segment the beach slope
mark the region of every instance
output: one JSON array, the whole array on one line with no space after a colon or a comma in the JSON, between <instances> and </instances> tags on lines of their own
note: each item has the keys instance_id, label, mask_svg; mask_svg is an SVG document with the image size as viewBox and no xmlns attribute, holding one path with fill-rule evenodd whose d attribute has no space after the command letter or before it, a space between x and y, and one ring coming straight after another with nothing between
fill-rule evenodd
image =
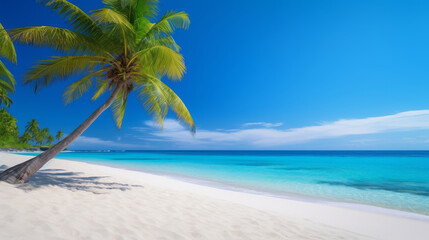
<instances>
[{"instance_id":1,"label":"beach slope","mask_svg":"<svg viewBox=\"0 0 429 240\"><path fill-rule=\"evenodd\" d=\"M225 190L185 182L162 176L78 162L54 159L50 162L27 183L20 185L11 185L0 182L0 239L170 239L178 240L182 239L217 240L225 239L244 240L259 239L263 240L292 239L425 239L429 233L429 222L385 213L353 209L313 202L299 201ZM0 152L0 171L27 159L30 157Z\"/></svg>"}]
</instances>

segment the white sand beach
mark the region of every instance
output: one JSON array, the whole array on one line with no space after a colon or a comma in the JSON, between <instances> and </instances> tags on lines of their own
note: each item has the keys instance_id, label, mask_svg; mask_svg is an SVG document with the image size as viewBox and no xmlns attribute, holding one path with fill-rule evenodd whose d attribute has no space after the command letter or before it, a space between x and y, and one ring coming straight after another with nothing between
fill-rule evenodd
<instances>
[{"instance_id":1,"label":"white sand beach","mask_svg":"<svg viewBox=\"0 0 429 240\"><path fill-rule=\"evenodd\" d=\"M173 240L188 239L210 240L233 239L259 239L263 240L288 239L382 239L390 240L403 239L426 239L429 234L429 218L419 219L398 214L391 214L388 210L371 211L365 208L356 209L319 202L313 202L285 199L232 191L194 184L163 176L78 162L54 159L50 162L27 183L20 185L11 185L0 182L0 239L151 239L169 239ZM0 152L0 165L3 170L30 157Z\"/></svg>"}]
</instances>

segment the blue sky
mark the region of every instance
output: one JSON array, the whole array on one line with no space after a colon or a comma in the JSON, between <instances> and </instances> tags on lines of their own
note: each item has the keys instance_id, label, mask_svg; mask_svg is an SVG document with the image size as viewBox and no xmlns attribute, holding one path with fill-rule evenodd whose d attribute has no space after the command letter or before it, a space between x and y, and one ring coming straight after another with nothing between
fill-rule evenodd
<instances>
[{"instance_id":1,"label":"blue sky","mask_svg":"<svg viewBox=\"0 0 429 240\"><path fill-rule=\"evenodd\" d=\"M183 50L188 71L182 82L167 83L177 92L193 115L198 131L193 138L174 121L174 115L169 115L163 132L154 126L136 98L129 101L122 129L118 132L112 119L112 111L107 111L72 145L71 149L429 149L429 76L429 1L388 1L342 1L273 0L269 1L220 0L215 2L183 0L160 0L161 14L171 9L186 11L190 15L191 25L188 31L178 30L174 37ZM64 107L61 96L66 84L77 79L73 78L66 82L56 84L35 95L29 86L18 85L10 112L17 118L21 132L27 121L35 117L43 127L70 133L106 99L91 102L90 95ZM7 28L42 25L67 26L58 15L33 1L1 1L0 22ZM19 81L35 61L59 54L51 50L17 45L18 65L7 65ZM74 0L70 1L87 11L102 7L101 0Z\"/></svg>"}]
</instances>

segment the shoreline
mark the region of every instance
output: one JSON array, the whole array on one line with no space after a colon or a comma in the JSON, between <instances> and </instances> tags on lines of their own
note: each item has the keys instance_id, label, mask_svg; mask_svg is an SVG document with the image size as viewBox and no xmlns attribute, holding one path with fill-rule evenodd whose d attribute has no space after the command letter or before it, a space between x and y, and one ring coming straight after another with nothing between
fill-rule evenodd
<instances>
[{"instance_id":1,"label":"shoreline","mask_svg":"<svg viewBox=\"0 0 429 240\"><path fill-rule=\"evenodd\" d=\"M321 204L338 207L357 210L361 210L369 212L385 214L419 220L429 222L429 215L417 212L412 212L388 207L356 202L339 200L332 198L317 196L306 195L297 193L287 192L272 192L259 189L253 189L226 183L210 180L187 176L185 175L162 172L161 171L143 170L138 168L122 167L117 165L81 160L72 160L56 158L57 160L79 162L98 166L109 167L114 169L118 169L136 172L157 176L169 178L178 181L197 185L210 188L214 188L223 190L257 195L295 201L301 201L310 203Z\"/></svg>"},{"instance_id":2,"label":"shoreline","mask_svg":"<svg viewBox=\"0 0 429 240\"><path fill-rule=\"evenodd\" d=\"M141 172L158 176L168 177L174 180L185 182L206 187L219 189L229 191L269 197L289 200L306 202L350 209L367 211L368 212L379 213L396 216L425 221L429 223L429 215L416 212L412 212L381 206L372 205L363 203L351 202L344 201L316 196L305 195L296 193L278 193L235 186L213 181L183 176L177 176L173 174L166 174L147 171L142 171L124 168L126 170ZM104 166L101 164L95 164L98 165Z\"/></svg>"},{"instance_id":3,"label":"shoreline","mask_svg":"<svg viewBox=\"0 0 429 240\"><path fill-rule=\"evenodd\" d=\"M355 206L350 208L326 202L304 201L300 199L288 199L250 193L217 188L179 180L170 176L163 176L150 173L84 162L76 161L55 159L47 164L41 172L63 170L72 173L81 173L91 179L96 176L115 180L111 183L134 184L145 186L141 191L157 192L163 189L164 198L155 194L156 200L149 203L158 205L158 201L166 204L163 208L169 208L177 203L175 199L187 198L187 200L180 203L179 209L189 202L195 202L191 205L195 207L200 205L207 206L207 202L214 203L213 207L205 207L215 211L228 210L220 215L213 213L200 215L204 210L192 210L193 207L183 212L179 211L181 217L189 213L198 217L191 218L197 223L202 219L220 218L219 222L227 221L232 217L227 215L235 211L247 219L258 219L267 214L283 219L272 222L269 220L260 220L258 224L268 224L265 228L269 230L269 226L290 222L275 231L292 231L289 227L309 228L305 235L295 239L305 239L309 232L317 229L320 233L312 235L329 234L333 231L341 237L322 236L310 239L387 239L391 240L398 239L424 239L429 233L429 221L411 217L398 214L391 214L392 210L373 207L379 211L368 211L367 206ZM28 159L28 156L0 153L0 165L9 165ZM126 192L119 192L116 198L108 203L117 202L120 196L122 204L129 204L135 197L126 200L122 199ZM60 191L58 183L53 182L41 188L48 188L52 191ZM153 214L156 219L164 219L161 208L156 208ZM210 229L203 228L200 233L204 235L206 231L215 231L224 229L220 226L216 229ZM75 196L81 193L77 192L63 192L58 196L65 195ZM82 201L93 201L88 198L79 197L79 201L72 205L83 204ZM254 239L288 239L274 236L270 238L266 236ZM255 225L247 223L243 227L253 229ZM146 201L144 195L136 195L139 200ZM172 194L177 196L170 200L165 197ZM0 184L0 190L4 187L8 190L9 186ZM211 237L201 239L229 239ZM261 212L256 215L250 213L256 210ZM136 206L132 206L132 212L137 211ZM186 239L200 239L194 237L188 237ZM9 199L4 199L9 205L14 203L8 203ZM167 210L167 217L172 213ZM90 185L92 179L85 184ZM227 204L235 204L232 208ZM92 199L96 196L91 193ZM62 205L56 208L63 209ZM45 193L42 199L47 197ZM68 176L65 174L57 176ZM9 156L12 160L8 161Z\"/></svg>"}]
</instances>

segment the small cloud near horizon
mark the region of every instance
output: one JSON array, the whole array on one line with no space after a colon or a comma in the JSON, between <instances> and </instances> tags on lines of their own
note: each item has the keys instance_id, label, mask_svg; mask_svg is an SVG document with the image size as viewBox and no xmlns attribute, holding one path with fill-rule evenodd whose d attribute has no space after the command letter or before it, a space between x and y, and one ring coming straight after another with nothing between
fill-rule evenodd
<instances>
[{"instance_id":1,"label":"small cloud near horizon","mask_svg":"<svg viewBox=\"0 0 429 240\"><path fill-rule=\"evenodd\" d=\"M248 127L259 126L267 128L278 127L282 126L284 124L280 122L279 123L275 123L261 122L255 122L253 123L246 123L241 126L246 127Z\"/></svg>"}]
</instances>

